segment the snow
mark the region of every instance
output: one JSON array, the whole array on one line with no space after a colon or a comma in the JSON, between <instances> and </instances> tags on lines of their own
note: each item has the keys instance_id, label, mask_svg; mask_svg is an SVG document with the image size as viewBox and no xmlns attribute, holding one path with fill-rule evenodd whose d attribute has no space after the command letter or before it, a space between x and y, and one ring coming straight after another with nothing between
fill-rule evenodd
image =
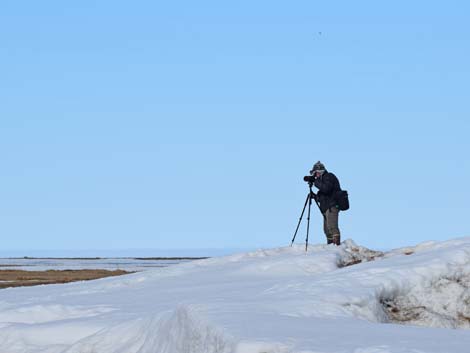
<instances>
[{"instance_id":1,"label":"snow","mask_svg":"<svg viewBox=\"0 0 470 353\"><path fill-rule=\"evenodd\" d=\"M128 275L67 284L4 289L0 291L0 353L263 353L336 353L340 352L363 353L470 353L469 309L470 241L469 237L440 242L428 242L384 253L371 251L348 240L338 247L331 245L312 245L306 254L303 244L190 262Z\"/></svg>"}]
</instances>

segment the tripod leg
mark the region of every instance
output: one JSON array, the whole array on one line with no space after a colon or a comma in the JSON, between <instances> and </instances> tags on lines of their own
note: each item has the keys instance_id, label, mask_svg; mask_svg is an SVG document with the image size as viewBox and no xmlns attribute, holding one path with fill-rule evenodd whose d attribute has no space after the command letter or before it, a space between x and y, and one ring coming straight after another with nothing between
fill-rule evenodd
<instances>
[{"instance_id":1,"label":"tripod leg","mask_svg":"<svg viewBox=\"0 0 470 353\"><path fill-rule=\"evenodd\" d=\"M305 251L307 251L308 245L309 230L310 218L310 213L312 201L310 196L309 203L308 211L307 222L307 229L306 240Z\"/></svg>"},{"instance_id":2,"label":"tripod leg","mask_svg":"<svg viewBox=\"0 0 470 353\"><path fill-rule=\"evenodd\" d=\"M299 228L301 221L303 217L304 212L307 204L307 202L309 202L310 197L310 193L307 197L300 217L293 237L291 242L291 246L292 246Z\"/></svg>"}]
</instances>

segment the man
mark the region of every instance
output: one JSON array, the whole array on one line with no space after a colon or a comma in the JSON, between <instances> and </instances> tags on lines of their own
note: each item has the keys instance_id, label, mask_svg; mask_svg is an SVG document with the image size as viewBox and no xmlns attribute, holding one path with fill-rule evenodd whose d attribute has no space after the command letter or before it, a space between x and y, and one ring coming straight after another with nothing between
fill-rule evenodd
<instances>
[{"instance_id":1,"label":"man","mask_svg":"<svg viewBox=\"0 0 470 353\"><path fill-rule=\"evenodd\" d=\"M324 230L327 240L327 244L331 244L340 245L340 231L338 225L339 208L338 207L336 197L337 192L341 189L340 184L336 176L332 173L328 172L323 164L319 160L310 171L311 176L304 177L304 180L315 186L318 190L317 194L312 192L312 196L318 204L324 219Z\"/></svg>"}]
</instances>

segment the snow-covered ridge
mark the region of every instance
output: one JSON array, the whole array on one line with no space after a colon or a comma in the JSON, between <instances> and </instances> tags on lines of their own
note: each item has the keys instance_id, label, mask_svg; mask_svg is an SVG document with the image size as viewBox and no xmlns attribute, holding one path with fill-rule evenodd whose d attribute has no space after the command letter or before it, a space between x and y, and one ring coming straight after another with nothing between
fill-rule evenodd
<instances>
[{"instance_id":1,"label":"snow-covered ridge","mask_svg":"<svg viewBox=\"0 0 470 353\"><path fill-rule=\"evenodd\" d=\"M384 253L372 251L347 240L339 247L331 245L312 245L306 254L303 245L264 250L191 262L146 272L88 282L0 290L0 352L11 353L98 353L205 353L352 352L356 353L387 352L468 352L470 341L469 331L426 328L390 324L391 320L417 325L458 328L468 328L469 319L470 237L442 242L429 242Z\"/></svg>"}]
</instances>

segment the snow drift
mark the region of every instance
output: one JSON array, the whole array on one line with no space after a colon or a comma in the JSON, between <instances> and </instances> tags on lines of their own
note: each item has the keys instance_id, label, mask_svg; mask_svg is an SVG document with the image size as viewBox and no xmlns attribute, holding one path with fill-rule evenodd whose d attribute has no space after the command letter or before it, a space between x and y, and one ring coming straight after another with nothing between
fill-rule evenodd
<instances>
[{"instance_id":1,"label":"snow drift","mask_svg":"<svg viewBox=\"0 0 470 353\"><path fill-rule=\"evenodd\" d=\"M384 253L369 250L348 240L338 247L331 245L313 245L306 254L303 245L265 250L197 261L125 276L72 284L3 289L0 293L0 353L249 353L352 352L357 353L440 352L467 353L470 342L469 325L470 319L470 237L442 242L429 242Z\"/></svg>"}]
</instances>

